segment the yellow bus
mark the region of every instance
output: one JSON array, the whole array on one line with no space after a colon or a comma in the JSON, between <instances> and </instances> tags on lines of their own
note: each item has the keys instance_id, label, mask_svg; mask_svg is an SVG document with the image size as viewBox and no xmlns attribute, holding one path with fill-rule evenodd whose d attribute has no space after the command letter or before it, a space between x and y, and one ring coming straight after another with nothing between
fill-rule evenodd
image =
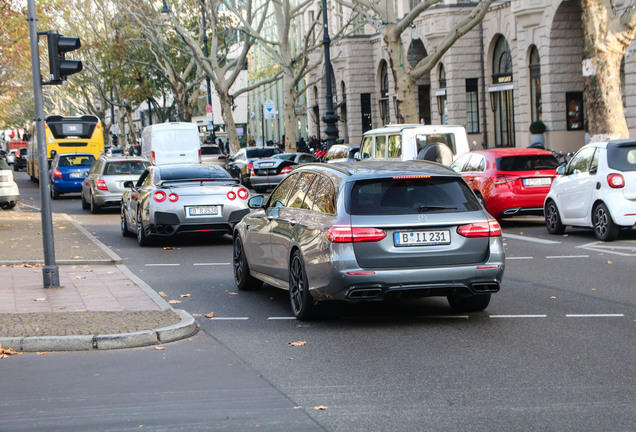
<instances>
[{"instance_id":1,"label":"yellow bus","mask_svg":"<svg viewBox=\"0 0 636 432\"><path fill-rule=\"evenodd\" d=\"M99 118L93 115L86 115L75 117L67 117L59 115L46 116L45 123L45 141L47 148L46 152L49 164L56 154L91 153L97 158L104 152L104 140L102 126ZM27 145L27 172L33 182L39 181L39 157L37 139L37 132L35 124Z\"/></svg>"}]
</instances>

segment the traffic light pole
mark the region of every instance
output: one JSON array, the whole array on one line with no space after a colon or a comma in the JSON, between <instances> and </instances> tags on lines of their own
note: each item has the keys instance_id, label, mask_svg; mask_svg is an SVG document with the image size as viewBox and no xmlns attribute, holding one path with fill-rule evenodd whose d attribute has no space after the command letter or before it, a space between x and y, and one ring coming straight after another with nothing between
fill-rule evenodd
<instances>
[{"instance_id":1,"label":"traffic light pole","mask_svg":"<svg viewBox=\"0 0 636 432\"><path fill-rule=\"evenodd\" d=\"M38 36L34 0L28 0L28 18L32 64L33 86L35 110L36 133L38 148L39 170L39 181L41 200L41 217L44 255L43 282L44 288L59 287L59 270L55 260L55 255L50 197L48 191L49 186L48 171L48 161L46 152L47 148L45 140L44 116L41 74L38 41Z\"/></svg>"}]
</instances>

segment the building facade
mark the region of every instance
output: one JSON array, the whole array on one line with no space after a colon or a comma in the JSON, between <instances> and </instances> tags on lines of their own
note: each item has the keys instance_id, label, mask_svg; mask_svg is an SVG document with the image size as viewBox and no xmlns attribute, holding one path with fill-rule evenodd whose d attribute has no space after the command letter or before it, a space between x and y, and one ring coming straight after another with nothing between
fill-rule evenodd
<instances>
[{"instance_id":1,"label":"building facade","mask_svg":"<svg viewBox=\"0 0 636 432\"><path fill-rule=\"evenodd\" d=\"M430 73L417 82L415 95L419 118L402 120L406 123L456 124L466 126L470 142L477 147L527 147L530 143L529 124L539 119L546 124L545 146L560 151L574 151L585 143L585 109L583 101L584 84L582 75L583 33L580 2L576 0L505 0L493 2L483 22L459 39L446 53ZM340 138L350 143L359 143L364 131L397 121L395 88L382 36L376 33L351 36L331 46L337 113L341 119L338 124ZM418 16L411 28L403 32L402 37L408 63L414 65L429 52L434 51L448 30L471 10L477 2L447 0ZM324 124L319 121L326 105L324 84L319 75L324 69L308 77L308 82L317 82L307 90L308 121L308 135L324 135ZM623 99L629 131L636 129L636 96L631 96L636 85L636 58L630 54L636 44L631 45L624 59ZM398 0L397 7L400 16L404 16L410 6L410 0Z\"/></svg>"}]
</instances>

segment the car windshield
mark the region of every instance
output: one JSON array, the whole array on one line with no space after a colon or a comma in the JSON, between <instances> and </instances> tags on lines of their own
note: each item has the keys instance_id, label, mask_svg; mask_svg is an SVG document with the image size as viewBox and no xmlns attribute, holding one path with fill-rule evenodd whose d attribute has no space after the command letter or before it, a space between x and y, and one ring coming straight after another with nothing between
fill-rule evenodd
<instances>
[{"instance_id":1,"label":"car windshield","mask_svg":"<svg viewBox=\"0 0 636 432\"><path fill-rule=\"evenodd\" d=\"M556 169L559 165L558 159L551 155L528 155L524 156L513 156L498 158L496 161L497 168L501 171L524 171L547 170Z\"/></svg>"},{"instance_id":2,"label":"car windshield","mask_svg":"<svg viewBox=\"0 0 636 432\"><path fill-rule=\"evenodd\" d=\"M608 167L621 171L636 171L636 142L631 142L614 146L608 146L607 151Z\"/></svg>"},{"instance_id":3,"label":"car windshield","mask_svg":"<svg viewBox=\"0 0 636 432\"><path fill-rule=\"evenodd\" d=\"M95 157L92 155L70 155L66 156L62 156L59 158L58 165L60 167L90 167L93 163L95 161Z\"/></svg>"},{"instance_id":4,"label":"car windshield","mask_svg":"<svg viewBox=\"0 0 636 432\"><path fill-rule=\"evenodd\" d=\"M221 154L221 151L219 147L213 146L201 146L201 154L204 155L216 155Z\"/></svg>"},{"instance_id":5,"label":"car windshield","mask_svg":"<svg viewBox=\"0 0 636 432\"><path fill-rule=\"evenodd\" d=\"M362 180L355 183L352 188L349 212L354 215L370 215L415 214L437 212L456 212L475 211L481 208L478 201L472 192L462 180L454 177L433 177L423 176L419 178L393 178Z\"/></svg>"},{"instance_id":6,"label":"car windshield","mask_svg":"<svg viewBox=\"0 0 636 432\"><path fill-rule=\"evenodd\" d=\"M277 148L249 148L251 149L246 149L246 154L248 158L260 158L272 156L272 155L280 153L280 150Z\"/></svg>"},{"instance_id":7,"label":"car windshield","mask_svg":"<svg viewBox=\"0 0 636 432\"><path fill-rule=\"evenodd\" d=\"M202 179L227 179L231 178L230 174L224 169L216 166L194 165L190 166L182 166L162 167L160 173L161 180L179 180Z\"/></svg>"},{"instance_id":8,"label":"car windshield","mask_svg":"<svg viewBox=\"0 0 636 432\"><path fill-rule=\"evenodd\" d=\"M143 161L120 161L116 162L111 162L107 163L104 170L104 174L109 175L117 175L130 174L139 175L149 166L149 162Z\"/></svg>"}]
</instances>

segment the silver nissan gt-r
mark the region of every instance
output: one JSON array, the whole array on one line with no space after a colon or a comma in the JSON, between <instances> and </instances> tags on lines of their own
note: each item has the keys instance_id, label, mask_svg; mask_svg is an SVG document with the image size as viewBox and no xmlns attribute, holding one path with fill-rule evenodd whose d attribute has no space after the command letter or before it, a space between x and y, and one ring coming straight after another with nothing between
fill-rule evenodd
<instances>
[{"instance_id":1,"label":"silver nissan gt-r","mask_svg":"<svg viewBox=\"0 0 636 432\"><path fill-rule=\"evenodd\" d=\"M247 204L249 192L222 167L211 165L187 164L150 166L141 175L136 183L129 181L124 184L126 190L122 196L121 215L121 231L123 236L136 235L140 247L149 244L151 240L161 238L168 239L186 233L231 233L235 224L250 211Z\"/></svg>"}]
</instances>

